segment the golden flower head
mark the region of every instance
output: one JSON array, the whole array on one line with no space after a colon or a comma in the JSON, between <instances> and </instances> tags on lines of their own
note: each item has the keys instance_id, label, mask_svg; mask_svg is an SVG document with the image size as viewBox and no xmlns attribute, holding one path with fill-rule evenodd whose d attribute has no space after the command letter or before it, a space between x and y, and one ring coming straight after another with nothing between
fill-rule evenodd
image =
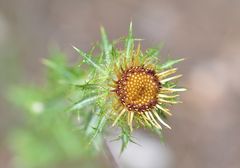
<instances>
[{"instance_id":1,"label":"golden flower head","mask_svg":"<svg viewBox=\"0 0 240 168\"><path fill-rule=\"evenodd\" d=\"M84 59L88 63L93 67L91 78L84 86L91 86L91 94L79 104L83 105L93 103L97 101L96 105L96 109L99 109L98 118L95 128L96 132L100 132L107 121L111 121L112 126L118 125L122 131L120 137L125 145L126 145L130 138L133 128L143 127L147 127L153 130L161 130L163 125L171 130L171 127L165 121L168 115L171 115L170 110L168 108L169 105L179 103L178 98L178 92L187 90L186 89L177 87L176 80L183 75L174 75L178 70L172 66L184 59L172 60L168 61L165 63L161 63L158 58L159 50L154 48L143 51L141 49L140 41L138 42L138 46L134 47L135 42L138 39L134 39L132 35L132 26L130 23L129 33L127 37L122 40L114 41L110 44L105 31L102 27L101 30L102 40L99 46L102 51L103 52L96 57L92 56L93 50L89 53L85 53L75 47L74 47ZM124 49L119 49L119 43L123 42Z\"/></svg>"},{"instance_id":2,"label":"golden flower head","mask_svg":"<svg viewBox=\"0 0 240 168\"><path fill-rule=\"evenodd\" d=\"M179 95L175 93L186 89L178 89L170 87L166 87L169 85L163 85L165 84L182 76L183 75L179 75L168 77L175 73L177 69L173 68L165 71L159 72L154 64L147 63L147 58L140 59L141 53L139 44L137 51L132 51L129 63L124 55L121 62L120 60L119 66L115 64L114 67L114 71L117 79L112 81L114 82L110 85L114 94L116 101L114 109L117 114L117 116L113 124L114 127L120 118L126 113L127 123L132 131L134 116L138 117L138 121L140 121L143 126L150 125L158 129L162 129L161 124L165 126L170 129L171 128L162 118L160 113L171 115L170 111L165 107L168 104L175 104L180 102L174 99Z\"/></svg>"}]
</instances>

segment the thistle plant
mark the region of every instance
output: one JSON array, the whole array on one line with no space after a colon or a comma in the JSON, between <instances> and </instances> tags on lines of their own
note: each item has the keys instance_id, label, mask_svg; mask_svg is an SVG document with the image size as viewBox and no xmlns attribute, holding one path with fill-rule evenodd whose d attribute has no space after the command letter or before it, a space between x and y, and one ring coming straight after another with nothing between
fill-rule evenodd
<instances>
[{"instance_id":1,"label":"thistle plant","mask_svg":"<svg viewBox=\"0 0 240 168\"><path fill-rule=\"evenodd\" d=\"M178 92L185 91L185 88L180 88L176 86L176 80L183 75L173 75L178 69L171 67L175 64L183 60L184 59L172 60L162 64L160 63L158 58L159 50L155 49L147 49L145 53L141 49L141 40L133 38L132 24L130 24L128 36L121 40L110 43L104 28L101 28L101 35L102 39L99 45L101 50L100 54L95 56L90 53L86 53L74 46L73 47L90 67L88 71L92 72L90 77L87 82L79 85L80 87L91 88L92 95L85 98L80 102L73 106L70 111L78 110L88 104L94 109L97 109L95 113L98 116L96 121L97 125L94 128L94 134L93 139L98 133L102 132L105 125L110 125L119 127L121 132L118 138L122 141L122 150L126 147L129 141L132 141L131 136L134 128L146 127L153 131L157 132L161 134L162 126L171 129L171 128L165 121L166 117L172 115L168 109L168 105L180 103L177 99L178 95ZM119 44L123 46L122 48L118 48ZM136 42L138 46L134 46Z\"/></svg>"},{"instance_id":2,"label":"thistle plant","mask_svg":"<svg viewBox=\"0 0 240 168\"><path fill-rule=\"evenodd\" d=\"M172 129L167 123L167 117L172 115L169 109L169 105L180 103L178 92L185 91L183 87L177 87L176 82L182 75L174 75L178 70L172 66L184 60L182 59L172 60L162 63L159 59L160 49L156 48L150 48L144 51L141 48L141 39L133 38L132 25L130 23L128 35L117 40L110 42L105 29L101 26L101 41L93 45L89 52L85 52L74 46L73 47L81 57L80 63L72 66L67 65L64 55L57 53L48 59L44 59L43 62L48 68L48 81L45 86L40 88L35 87L18 87L13 90L11 96L15 102L25 108L29 113L25 114L26 118L32 118L25 124L32 129L24 129L24 134L31 139L36 134L48 133L48 136L57 139L64 137L66 141L60 141L60 146L70 154L75 153L70 156L74 158L80 154L75 148L90 153L88 148L93 148L98 149L101 145L104 134L108 127L117 127L120 131L119 135L116 139L122 142L121 152L127 147L128 142L134 142L132 133L135 129L142 128L146 128L162 136L162 128ZM26 140L19 132L14 135L15 139ZM37 148L38 144L36 139L30 148ZM72 148L68 149L65 144L67 140L69 145L73 141ZM15 146L14 151L22 153L19 146ZM58 156L59 152L53 153L51 158L65 156ZM23 150L28 151L27 141ZM48 159L44 159L48 163Z\"/></svg>"}]
</instances>

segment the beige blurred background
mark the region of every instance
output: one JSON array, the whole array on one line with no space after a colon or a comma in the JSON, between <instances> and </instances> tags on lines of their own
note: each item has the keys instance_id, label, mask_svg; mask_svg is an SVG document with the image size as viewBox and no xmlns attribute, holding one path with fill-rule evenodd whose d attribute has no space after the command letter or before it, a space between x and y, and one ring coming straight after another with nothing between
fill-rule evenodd
<instances>
[{"instance_id":1,"label":"beige blurred background","mask_svg":"<svg viewBox=\"0 0 240 168\"><path fill-rule=\"evenodd\" d=\"M189 91L182 94L183 104L173 108L173 116L170 120L173 130L164 130L166 144L161 144L155 136L141 131L136 132L137 141L142 147L131 144L122 157L118 156L119 144L108 142L120 167L129 168L240 168L240 76L240 0L151 0L45 0L0 0L0 69L1 95L3 95L8 84L23 81L29 81L29 83L41 83L43 79L43 67L41 63L41 58L46 57L50 46L56 45L72 59L77 56L71 47L71 43L85 50L89 49L91 43L99 39L99 25L104 25L108 32L111 40L127 34L129 22L133 21L135 36L144 39L143 44L145 48L156 45L161 42L165 44L162 54L163 59L169 57L174 58L185 57L186 61L178 65L179 69L185 75L180 84L187 87ZM20 123L22 119L17 111L12 110L2 96L0 100L0 168L8 167L10 157L6 147L2 143L9 130Z\"/></svg>"}]
</instances>

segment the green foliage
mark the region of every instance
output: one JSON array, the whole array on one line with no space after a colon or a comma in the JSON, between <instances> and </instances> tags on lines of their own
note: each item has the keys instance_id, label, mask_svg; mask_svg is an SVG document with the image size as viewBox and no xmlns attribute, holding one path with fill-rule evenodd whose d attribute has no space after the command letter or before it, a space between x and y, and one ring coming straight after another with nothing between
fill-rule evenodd
<instances>
[{"instance_id":1,"label":"green foliage","mask_svg":"<svg viewBox=\"0 0 240 168\"><path fill-rule=\"evenodd\" d=\"M109 42L106 31L105 31L104 27L102 27L100 28L102 40L102 46L101 44L102 50L105 58L105 62L107 63L108 66L110 64L112 59L111 58L111 54L112 46Z\"/></svg>"},{"instance_id":2,"label":"green foliage","mask_svg":"<svg viewBox=\"0 0 240 168\"><path fill-rule=\"evenodd\" d=\"M169 60L165 62L165 63L161 65L161 69L164 70L165 69L172 68L172 66L182 61L184 61L184 60L182 57L181 59L173 60Z\"/></svg>"},{"instance_id":3,"label":"green foliage","mask_svg":"<svg viewBox=\"0 0 240 168\"><path fill-rule=\"evenodd\" d=\"M128 36L127 37L125 41L126 54L126 58L129 59L130 57L130 53L131 51L134 47L134 42L132 28L132 23L131 21L129 28Z\"/></svg>"},{"instance_id":4,"label":"green foliage","mask_svg":"<svg viewBox=\"0 0 240 168\"><path fill-rule=\"evenodd\" d=\"M83 82L86 77L82 71L80 71L78 66L68 67L65 55L58 51L54 51L51 55L49 59L44 59L43 62L47 67L47 83L43 86L13 86L10 90L9 97L18 107L22 107L24 121L22 128L16 128L11 134L9 138L9 142L13 152L16 154L15 167L35 168L42 167L58 167L58 165L65 160L72 162L78 161L79 158L92 157L96 154L96 150L88 143L90 138L86 136L85 132L90 119L85 114L90 110L86 109L86 113L81 112L82 115L78 118L73 114L68 113L69 109L76 110L81 110L81 108L85 107L95 99L90 100L85 98L91 94L78 91L80 90L85 90L84 85L72 85L75 83ZM70 100L70 97L75 99L79 99L78 103L75 103Z\"/></svg>"}]
</instances>

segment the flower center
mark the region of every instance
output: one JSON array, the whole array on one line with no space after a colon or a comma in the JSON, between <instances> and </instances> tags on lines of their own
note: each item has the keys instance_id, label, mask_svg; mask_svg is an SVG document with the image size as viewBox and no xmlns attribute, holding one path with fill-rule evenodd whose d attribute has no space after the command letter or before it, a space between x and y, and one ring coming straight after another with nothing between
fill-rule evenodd
<instances>
[{"instance_id":1,"label":"flower center","mask_svg":"<svg viewBox=\"0 0 240 168\"><path fill-rule=\"evenodd\" d=\"M128 69L123 72L121 77L122 78L117 81L117 85L116 92L118 96L121 103L130 111L140 112L144 112L148 110L153 108L157 103L158 101L157 96L160 90L161 86L161 84L154 70L149 69L145 68L142 66L136 66Z\"/></svg>"}]
</instances>

